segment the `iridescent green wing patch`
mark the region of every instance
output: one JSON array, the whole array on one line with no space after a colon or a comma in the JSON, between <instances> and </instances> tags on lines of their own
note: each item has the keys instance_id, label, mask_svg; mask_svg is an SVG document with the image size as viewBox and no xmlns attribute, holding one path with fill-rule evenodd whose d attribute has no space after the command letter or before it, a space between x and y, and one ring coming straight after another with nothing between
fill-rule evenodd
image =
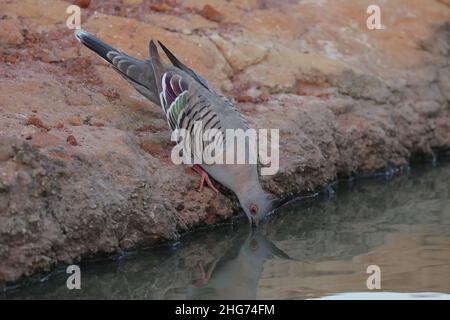
<instances>
[{"instance_id":1,"label":"iridescent green wing patch","mask_svg":"<svg viewBox=\"0 0 450 320\"><path fill-rule=\"evenodd\" d=\"M167 119L170 126L172 130L175 130L178 126L178 121L181 114L186 104L187 100L187 91L184 91L173 101L170 107L167 112Z\"/></svg>"}]
</instances>

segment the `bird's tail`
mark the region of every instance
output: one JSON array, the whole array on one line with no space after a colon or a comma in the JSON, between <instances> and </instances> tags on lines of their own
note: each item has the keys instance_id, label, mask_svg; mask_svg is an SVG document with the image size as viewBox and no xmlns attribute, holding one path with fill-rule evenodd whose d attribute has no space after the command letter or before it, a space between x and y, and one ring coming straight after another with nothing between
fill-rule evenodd
<instances>
[{"instance_id":1,"label":"bird's tail","mask_svg":"<svg viewBox=\"0 0 450 320\"><path fill-rule=\"evenodd\" d=\"M93 35L81 29L76 29L75 34L76 38L84 45L96 53L106 61L113 66L113 68L135 87L137 90L151 101L157 104L160 103L153 67L151 61L142 61L129 56L125 54L105 43Z\"/></svg>"},{"instance_id":2,"label":"bird's tail","mask_svg":"<svg viewBox=\"0 0 450 320\"><path fill-rule=\"evenodd\" d=\"M108 53L114 53L112 52L118 53L118 50L108 45L97 38L93 35L81 29L76 29L75 34L76 38L84 45L96 53L108 62L112 64L112 60L108 57Z\"/></svg>"}]
</instances>

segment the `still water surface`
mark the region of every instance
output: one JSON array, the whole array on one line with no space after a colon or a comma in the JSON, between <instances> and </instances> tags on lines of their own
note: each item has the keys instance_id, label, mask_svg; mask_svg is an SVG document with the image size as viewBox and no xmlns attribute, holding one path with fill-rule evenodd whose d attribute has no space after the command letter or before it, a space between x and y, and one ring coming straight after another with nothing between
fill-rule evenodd
<instances>
[{"instance_id":1,"label":"still water surface","mask_svg":"<svg viewBox=\"0 0 450 320\"><path fill-rule=\"evenodd\" d=\"M228 226L196 232L183 237L178 244L129 253L119 259L81 265L81 290L69 291L66 287L67 275L63 272L52 275L47 280L0 294L0 298L13 299L31 298L50 299L239 299L326 299L433 298L448 299L450 291L450 164L442 164L435 167L413 168L409 174L403 174L392 179L382 177L339 183L333 196L322 195L317 198L292 202L271 217L265 226L254 233L245 224ZM381 271L381 290L368 290L366 282L369 276L366 272L368 265L378 265Z\"/></svg>"}]
</instances>

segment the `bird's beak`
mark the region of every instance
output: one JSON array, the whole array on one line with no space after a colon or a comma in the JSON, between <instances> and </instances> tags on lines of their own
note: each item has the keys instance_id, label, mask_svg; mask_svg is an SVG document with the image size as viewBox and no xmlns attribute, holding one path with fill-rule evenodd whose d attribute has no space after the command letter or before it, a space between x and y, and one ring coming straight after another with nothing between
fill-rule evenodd
<instances>
[{"instance_id":1,"label":"bird's beak","mask_svg":"<svg viewBox=\"0 0 450 320\"><path fill-rule=\"evenodd\" d=\"M248 217L249 219L249 224L252 230L255 230L258 226L259 223L255 217L249 215Z\"/></svg>"}]
</instances>

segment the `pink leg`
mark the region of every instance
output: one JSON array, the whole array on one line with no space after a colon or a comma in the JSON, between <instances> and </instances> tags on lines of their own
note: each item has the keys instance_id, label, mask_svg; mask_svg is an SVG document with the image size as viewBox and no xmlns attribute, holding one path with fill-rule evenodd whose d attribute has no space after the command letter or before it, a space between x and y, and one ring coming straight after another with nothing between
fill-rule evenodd
<instances>
[{"instance_id":1,"label":"pink leg","mask_svg":"<svg viewBox=\"0 0 450 320\"><path fill-rule=\"evenodd\" d=\"M219 193L219 191L214 185L210 179L207 173L198 165L195 164L192 166L193 170L200 174L201 177L200 184L199 192L201 192L203 189L205 181L206 183L214 192Z\"/></svg>"},{"instance_id":2,"label":"pink leg","mask_svg":"<svg viewBox=\"0 0 450 320\"><path fill-rule=\"evenodd\" d=\"M206 285L209 281L215 268L215 267L218 260L219 259L214 260L212 264L211 264L207 273L205 273L202 261L198 263L198 266L200 270L201 276L201 278L197 280L195 285L200 288Z\"/></svg>"}]
</instances>

